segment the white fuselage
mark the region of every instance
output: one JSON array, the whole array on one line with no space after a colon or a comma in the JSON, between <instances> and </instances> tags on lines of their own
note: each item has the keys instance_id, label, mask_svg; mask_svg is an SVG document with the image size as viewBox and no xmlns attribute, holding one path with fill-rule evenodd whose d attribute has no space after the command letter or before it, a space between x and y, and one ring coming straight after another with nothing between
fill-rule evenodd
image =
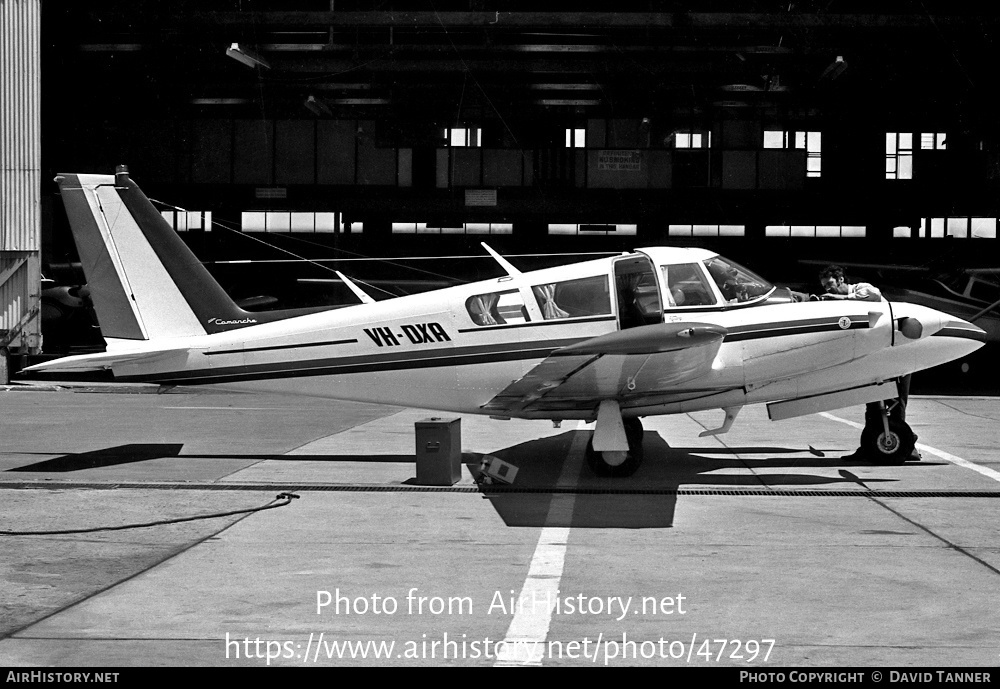
<instances>
[{"instance_id":1,"label":"white fuselage","mask_svg":"<svg viewBox=\"0 0 1000 689\"><path fill-rule=\"evenodd\" d=\"M249 390L263 390L464 413L493 413L483 407L557 349L618 330L623 319L615 299L614 258L526 273L370 304L363 304L215 334L156 341L157 355L114 365L116 378L179 384L216 384ZM669 306L662 279L659 283L663 320L723 326L728 332L708 370L691 379L675 381L670 370L650 364L629 375L628 390L637 392L620 398L625 416L665 414L797 398L882 382L963 356L981 345L972 339L942 335L949 327L969 325L931 309L905 303L842 301L741 305L726 302L719 292L713 306ZM546 312L541 286L605 275L611 287L607 314L554 317ZM628 355L603 356L578 384L592 395L595 384L604 396L617 397L617 378ZM476 322L484 308L476 300L492 293L511 303L505 323ZM571 405L562 409L528 410L510 415L538 418L592 418L594 410ZM644 249L656 266L667 266L681 251L687 261L694 250ZM920 337L908 337L899 331L900 318L918 319L922 325ZM136 344L109 341L109 354L124 349L137 352ZM552 394L571 399L575 391L572 379Z\"/></svg>"}]
</instances>

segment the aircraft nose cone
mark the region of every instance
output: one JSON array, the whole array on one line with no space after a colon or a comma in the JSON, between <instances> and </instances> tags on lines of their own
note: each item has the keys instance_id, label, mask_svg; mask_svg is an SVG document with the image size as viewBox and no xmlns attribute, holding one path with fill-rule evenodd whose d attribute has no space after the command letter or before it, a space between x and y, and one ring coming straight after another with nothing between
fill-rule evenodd
<instances>
[{"instance_id":1,"label":"aircraft nose cone","mask_svg":"<svg viewBox=\"0 0 1000 689\"><path fill-rule=\"evenodd\" d=\"M937 334L968 339L984 343L987 341L987 332L972 323L966 321L955 317L949 317Z\"/></svg>"},{"instance_id":2,"label":"aircraft nose cone","mask_svg":"<svg viewBox=\"0 0 1000 689\"><path fill-rule=\"evenodd\" d=\"M986 339L986 332L975 325L960 318L924 306L907 303L897 303L893 305L896 332L901 336L897 339L898 344L925 339L934 336L955 338L985 343Z\"/></svg>"}]
</instances>

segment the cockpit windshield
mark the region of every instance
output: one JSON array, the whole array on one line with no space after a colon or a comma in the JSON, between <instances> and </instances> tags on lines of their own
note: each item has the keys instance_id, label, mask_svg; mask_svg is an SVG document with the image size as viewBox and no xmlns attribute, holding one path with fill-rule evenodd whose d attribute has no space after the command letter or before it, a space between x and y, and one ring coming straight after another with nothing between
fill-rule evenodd
<instances>
[{"instance_id":1,"label":"cockpit windshield","mask_svg":"<svg viewBox=\"0 0 1000 689\"><path fill-rule=\"evenodd\" d=\"M727 259L717 256L705 261L705 266L728 304L753 301L764 298L775 288L772 284L744 267Z\"/></svg>"}]
</instances>

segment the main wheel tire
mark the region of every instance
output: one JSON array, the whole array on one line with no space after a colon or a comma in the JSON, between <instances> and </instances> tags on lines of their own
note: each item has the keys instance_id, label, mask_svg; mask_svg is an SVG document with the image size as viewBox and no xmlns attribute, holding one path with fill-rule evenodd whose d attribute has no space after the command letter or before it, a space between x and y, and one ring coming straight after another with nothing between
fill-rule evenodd
<instances>
[{"instance_id":1,"label":"main wheel tire","mask_svg":"<svg viewBox=\"0 0 1000 689\"><path fill-rule=\"evenodd\" d=\"M602 452L594 450L592 437L587 444L585 455L587 462L591 469L596 475L604 477L627 477L635 473L641 463L643 456L643 449L642 445L643 431L640 420L636 418L623 419L629 450L626 452L616 451Z\"/></svg>"},{"instance_id":2,"label":"main wheel tire","mask_svg":"<svg viewBox=\"0 0 1000 689\"><path fill-rule=\"evenodd\" d=\"M866 427L863 431L861 437L861 446L867 456L876 464L903 464L911 454L915 445L915 440L912 430L905 422L894 419L888 419L889 430L888 435L881 423Z\"/></svg>"},{"instance_id":3,"label":"main wheel tire","mask_svg":"<svg viewBox=\"0 0 1000 689\"><path fill-rule=\"evenodd\" d=\"M623 423L630 451L638 451L641 455L644 432L642 425L641 420L635 417L631 418L623 419Z\"/></svg>"}]
</instances>

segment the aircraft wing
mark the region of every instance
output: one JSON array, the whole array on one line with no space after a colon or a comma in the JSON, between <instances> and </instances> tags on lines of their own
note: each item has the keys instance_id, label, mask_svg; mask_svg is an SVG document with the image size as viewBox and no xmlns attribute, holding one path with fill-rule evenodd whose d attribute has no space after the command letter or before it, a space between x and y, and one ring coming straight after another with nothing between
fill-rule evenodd
<instances>
[{"instance_id":1,"label":"aircraft wing","mask_svg":"<svg viewBox=\"0 0 1000 689\"><path fill-rule=\"evenodd\" d=\"M619 399L627 403L630 398L639 399L671 392L671 386L699 377L709 371L727 332L722 326L698 323L659 323L602 335L556 350L522 377L515 381L483 406L485 410L501 415L535 410L574 409L591 409L602 399Z\"/></svg>"}]
</instances>

